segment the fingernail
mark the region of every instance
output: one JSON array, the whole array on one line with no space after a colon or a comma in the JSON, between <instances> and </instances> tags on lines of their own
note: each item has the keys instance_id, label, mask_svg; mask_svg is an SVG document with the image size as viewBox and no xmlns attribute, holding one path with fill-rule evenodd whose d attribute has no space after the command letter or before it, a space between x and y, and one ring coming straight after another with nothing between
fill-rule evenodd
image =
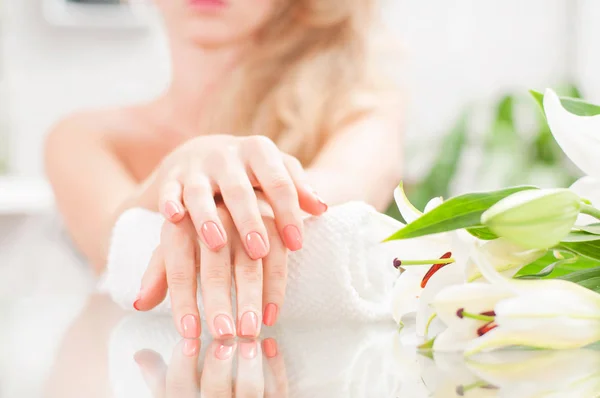
<instances>
[{"instance_id":1,"label":"fingernail","mask_svg":"<svg viewBox=\"0 0 600 398\"><path fill-rule=\"evenodd\" d=\"M225 239L219 228L215 222L207 222L202 225L201 230L203 236L206 242L210 249L214 250L222 248L226 244Z\"/></svg>"},{"instance_id":2,"label":"fingernail","mask_svg":"<svg viewBox=\"0 0 600 398\"><path fill-rule=\"evenodd\" d=\"M257 348L256 341L252 340L250 341L243 341L239 343L240 348L240 352L243 358L248 359L254 359L256 356L257 352Z\"/></svg>"},{"instance_id":3,"label":"fingernail","mask_svg":"<svg viewBox=\"0 0 600 398\"><path fill-rule=\"evenodd\" d=\"M164 210L167 215L169 218L173 218L177 216L177 215L181 213L181 211L176 203L172 201L166 201Z\"/></svg>"},{"instance_id":4,"label":"fingernail","mask_svg":"<svg viewBox=\"0 0 600 398\"><path fill-rule=\"evenodd\" d=\"M181 321L183 332L183 337L187 339L195 339L200 336L200 332L199 321L195 315L188 314L183 317Z\"/></svg>"},{"instance_id":5,"label":"fingernail","mask_svg":"<svg viewBox=\"0 0 600 398\"><path fill-rule=\"evenodd\" d=\"M233 322L229 316L222 314L216 317L214 321L214 325L217 335L221 338L232 338L235 334L234 329Z\"/></svg>"},{"instance_id":6,"label":"fingernail","mask_svg":"<svg viewBox=\"0 0 600 398\"><path fill-rule=\"evenodd\" d=\"M137 295L134 301L133 306L135 310L140 311L139 304L139 303L141 300L141 290Z\"/></svg>"},{"instance_id":7,"label":"fingernail","mask_svg":"<svg viewBox=\"0 0 600 398\"><path fill-rule=\"evenodd\" d=\"M276 304L270 303L265 306L263 321L266 326L273 326L276 322L278 314L278 307Z\"/></svg>"},{"instance_id":8,"label":"fingernail","mask_svg":"<svg viewBox=\"0 0 600 398\"><path fill-rule=\"evenodd\" d=\"M182 350L184 355L190 357L197 355L199 351L199 340L195 339L184 340L183 348Z\"/></svg>"},{"instance_id":9,"label":"fingernail","mask_svg":"<svg viewBox=\"0 0 600 398\"><path fill-rule=\"evenodd\" d=\"M247 312L242 315L240 322L240 337L248 337L250 338L258 336L258 318L255 312Z\"/></svg>"},{"instance_id":10,"label":"fingernail","mask_svg":"<svg viewBox=\"0 0 600 398\"><path fill-rule=\"evenodd\" d=\"M328 206L326 202L315 192L314 194L316 199L317 199L322 206L324 212L328 210Z\"/></svg>"},{"instance_id":11,"label":"fingernail","mask_svg":"<svg viewBox=\"0 0 600 398\"><path fill-rule=\"evenodd\" d=\"M256 260L265 257L268 253L267 247L265 241L261 235L257 232L251 232L246 236L246 241L250 256L254 260Z\"/></svg>"},{"instance_id":12,"label":"fingernail","mask_svg":"<svg viewBox=\"0 0 600 398\"><path fill-rule=\"evenodd\" d=\"M263 349L267 358L271 358L275 357L278 353L278 349L276 341L272 338L268 338L263 341Z\"/></svg>"},{"instance_id":13,"label":"fingernail","mask_svg":"<svg viewBox=\"0 0 600 398\"><path fill-rule=\"evenodd\" d=\"M299 230L296 226L292 225L287 225L283 230L283 234L286 246L291 250L294 251L300 250L302 247L302 238L301 234Z\"/></svg>"},{"instance_id":14,"label":"fingernail","mask_svg":"<svg viewBox=\"0 0 600 398\"><path fill-rule=\"evenodd\" d=\"M216 349L215 352L215 357L220 360L226 360L230 359L233 354L235 348L233 344L219 344Z\"/></svg>"}]
</instances>

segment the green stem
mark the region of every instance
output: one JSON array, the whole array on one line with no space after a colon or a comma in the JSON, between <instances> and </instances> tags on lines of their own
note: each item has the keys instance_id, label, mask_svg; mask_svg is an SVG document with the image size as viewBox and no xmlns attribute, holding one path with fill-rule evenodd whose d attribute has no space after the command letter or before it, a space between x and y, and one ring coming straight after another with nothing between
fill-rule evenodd
<instances>
[{"instance_id":1,"label":"green stem","mask_svg":"<svg viewBox=\"0 0 600 398\"><path fill-rule=\"evenodd\" d=\"M600 220L600 210L597 209L590 205L586 204L582 204L581 207L581 211L579 211L583 214L586 214L596 218Z\"/></svg>"},{"instance_id":2,"label":"green stem","mask_svg":"<svg viewBox=\"0 0 600 398\"><path fill-rule=\"evenodd\" d=\"M452 258L445 258L439 259L438 257L438 259L416 260L401 260L401 264L400 266L423 265L434 264L447 264L456 262L456 260Z\"/></svg>"},{"instance_id":3,"label":"green stem","mask_svg":"<svg viewBox=\"0 0 600 398\"><path fill-rule=\"evenodd\" d=\"M479 314L474 314L464 311L461 312L463 318L464 317L472 319L488 322L491 322L495 320L494 316L483 315Z\"/></svg>"}]
</instances>

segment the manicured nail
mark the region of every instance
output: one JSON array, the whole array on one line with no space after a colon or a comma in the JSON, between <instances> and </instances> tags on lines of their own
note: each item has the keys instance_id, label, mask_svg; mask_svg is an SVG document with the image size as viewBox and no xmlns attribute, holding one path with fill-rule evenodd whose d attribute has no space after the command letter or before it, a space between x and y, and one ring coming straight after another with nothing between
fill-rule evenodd
<instances>
[{"instance_id":1,"label":"manicured nail","mask_svg":"<svg viewBox=\"0 0 600 398\"><path fill-rule=\"evenodd\" d=\"M216 250L222 248L226 243L225 239L219 228L216 223L211 221L203 224L201 228L202 235L205 241L211 250Z\"/></svg>"},{"instance_id":2,"label":"manicured nail","mask_svg":"<svg viewBox=\"0 0 600 398\"><path fill-rule=\"evenodd\" d=\"M183 337L187 339L197 339L200 335L200 328L198 318L194 315L188 314L183 317L181 321L183 332Z\"/></svg>"},{"instance_id":3,"label":"manicured nail","mask_svg":"<svg viewBox=\"0 0 600 398\"><path fill-rule=\"evenodd\" d=\"M277 305L272 303L268 303L265 307L263 319L263 323L267 326L273 326L276 322L279 310Z\"/></svg>"},{"instance_id":4,"label":"manicured nail","mask_svg":"<svg viewBox=\"0 0 600 398\"><path fill-rule=\"evenodd\" d=\"M222 343L217 346L217 347L215 351L215 357L220 360L226 360L230 359L234 352L235 348L233 344L228 344Z\"/></svg>"},{"instance_id":5,"label":"manicured nail","mask_svg":"<svg viewBox=\"0 0 600 398\"><path fill-rule=\"evenodd\" d=\"M217 333L218 337L223 338L229 338L234 337L235 334L234 329L233 322L229 316L222 314L216 317L214 321L214 325L216 333Z\"/></svg>"},{"instance_id":6,"label":"manicured nail","mask_svg":"<svg viewBox=\"0 0 600 398\"><path fill-rule=\"evenodd\" d=\"M292 251L296 251L301 249L303 243L301 234L299 230L296 226L292 225L287 225L283 230L283 234L285 243L288 249Z\"/></svg>"},{"instance_id":7,"label":"manicured nail","mask_svg":"<svg viewBox=\"0 0 600 398\"><path fill-rule=\"evenodd\" d=\"M141 300L141 290L137 295L134 301L133 306L135 310L140 311L139 304Z\"/></svg>"},{"instance_id":8,"label":"manicured nail","mask_svg":"<svg viewBox=\"0 0 600 398\"><path fill-rule=\"evenodd\" d=\"M322 206L324 210L323 210L324 212L328 210L328 206L327 204L318 194L314 193L315 197L317 200Z\"/></svg>"},{"instance_id":9,"label":"manicured nail","mask_svg":"<svg viewBox=\"0 0 600 398\"><path fill-rule=\"evenodd\" d=\"M255 340L252 340L248 341L243 341L239 343L240 348L240 352L243 358L248 359L253 359L256 357L257 353L257 345Z\"/></svg>"},{"instance_id":10,"label":"manicured nail","mask_svg":"<svg viewBox=\"0 0 600 398\"><path fill-rule=\"evenodd\" d=\"M278 355L278 349L276 341L272 338L268 338L263 341L263 351L264 351L267 358L272 358Z\"/></svg>"},{"instance_id":11,"label":"manicured nail","mask_svg":"<svg viewBox=\"0 0 600 398\"><path fill-rule=\"evenodd\" d=\"M198 354L199 350L199 347L200 343L198 339L190 339L184 341L183 347L182 351L185 356L192 357Z\"/></svg>"},{"instance_id":12,"label":"manicured nail","mask_svg":"<svg viewBox=\"0 0 600 398\"><path fill-rule=\"evenodd\" d=\"M166 201L164 210L167 215L169 218L173 218L180 214L181 212L180 208L179 207L175 202L171 201Z\"/></svg>"},{"instance_id":13,"label":"manicured nail","mask_svg":"<svg viewBox=\"0 0 600 398\"><path fill-rule=\"evenodd\" d=\"M239 337L247 337L252 338L258 336L258 318L255 312L247 312L242 315L240 322L240 332Z\"/></svg>"},{"instance_id":14,"label":"manicured nail","mask_svg":"<svg viewBox=\"0 0 600 398\"><path fill-rule=\"evenodd\" d=\"M264 257L268 254L268 250L264 239L258 232L252 232L247 235L246 239L246 243L249 251L250 257L254 260L256 260Z\"/></svg>"}]
</instances>

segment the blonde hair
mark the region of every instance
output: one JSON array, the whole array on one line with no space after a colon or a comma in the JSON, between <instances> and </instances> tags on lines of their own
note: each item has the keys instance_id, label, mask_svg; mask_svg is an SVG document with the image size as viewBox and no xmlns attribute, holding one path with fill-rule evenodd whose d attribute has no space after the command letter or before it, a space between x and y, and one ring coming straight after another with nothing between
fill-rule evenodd
<instances>
[{"instance_id":1,"label":"blonde hair","mask_svg":"<svg viewBox=\"0 0 600 398\"><path fill-rule=\"evenodd\" d=\"M223 93L210 119L208 128L213 131L223 131L243 135L264 135L272 139L280 149L295 156L305 165L310 163L332 133L376 107L378 95L386 86L378 69L379 65L374 43L375 0L281 0L282 4L259 35L260 47L230 76L228 87Z\"/></svg>"}]
</instances>

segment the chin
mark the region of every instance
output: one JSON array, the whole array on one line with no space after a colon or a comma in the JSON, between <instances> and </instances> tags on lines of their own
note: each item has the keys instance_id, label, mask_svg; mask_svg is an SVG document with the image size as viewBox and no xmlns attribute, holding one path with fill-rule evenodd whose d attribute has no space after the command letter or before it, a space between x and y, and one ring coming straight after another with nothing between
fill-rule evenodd
<instances>
[{"instance_id":1,"label":"chin","mask_svg":"<svg viewBox=\"0 0 600 398\"><path fill-rule=\"evenodd\" d=\"M188 39L197 44L203 46L214 46L225 45L239 41L245 37L249 37L253 32L240 29L233 29L225 23L221 23L218 21L211 21L191 26L187 29L185 35Z\"/></svg>"}]
</instances>

